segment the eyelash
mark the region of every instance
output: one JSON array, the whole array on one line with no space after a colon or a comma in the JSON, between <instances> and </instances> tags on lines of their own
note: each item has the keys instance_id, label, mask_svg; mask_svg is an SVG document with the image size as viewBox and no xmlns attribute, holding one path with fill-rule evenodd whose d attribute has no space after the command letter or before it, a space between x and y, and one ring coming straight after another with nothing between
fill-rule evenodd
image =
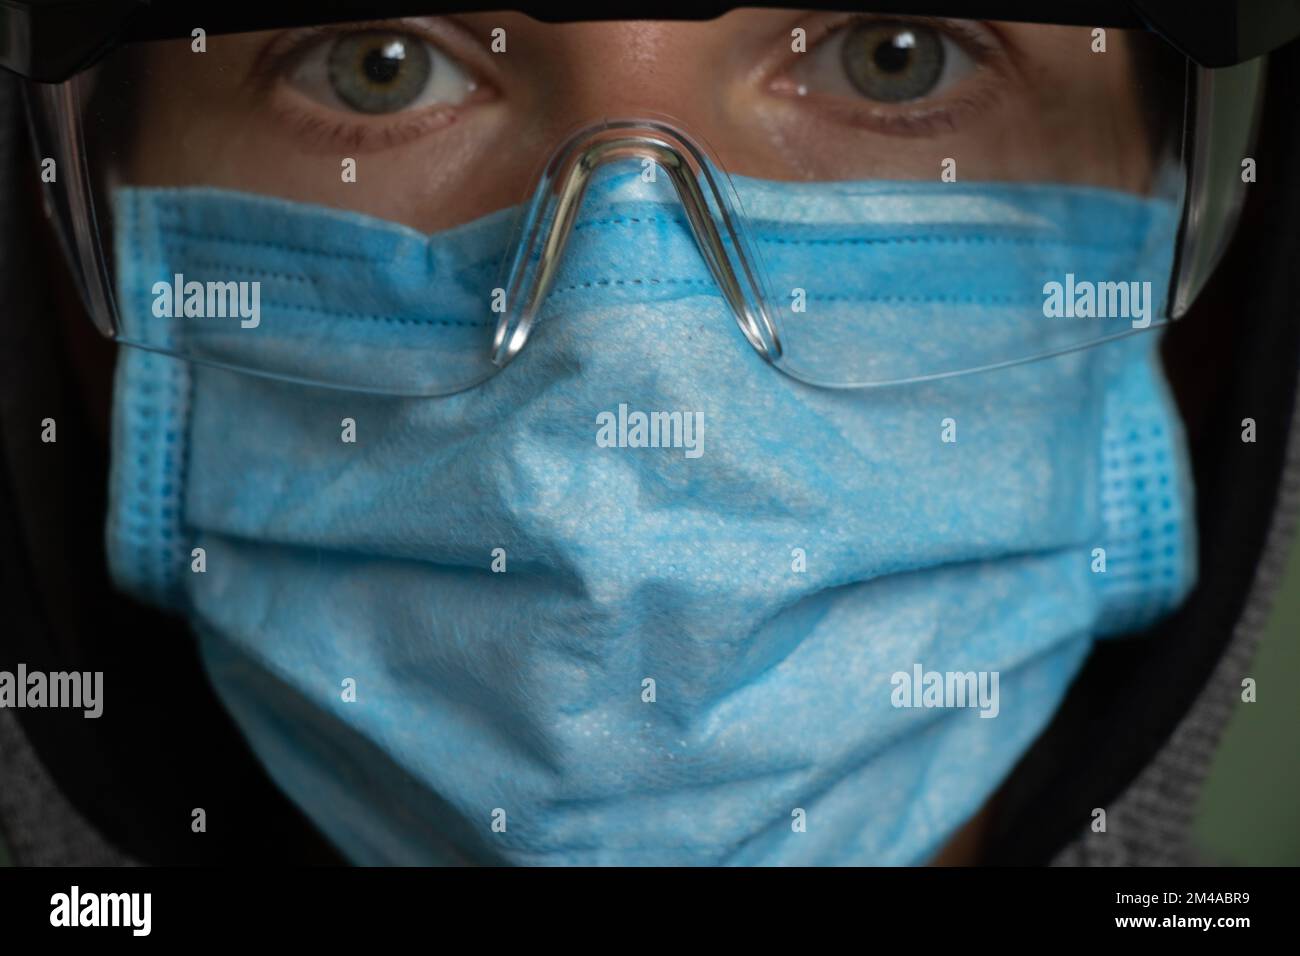
<instances>
[{"instance_id":1,"label":"eyelash","mask_svg":"<svg viewBox=\"0 0 1300 956\"><path fill-rule=\"evenodd\" d=\"M453 124L457 118L454 107L430 107L398 123L389 120L385 125L378 127L342 120L336 120L310 114L294 106L286 105L277 108L277 117L290 124L296 134L311 146L343 147L362 152L399 146L435 130L445 128Z\"/></svg>"},{"instance_id":2,"label":"eyelash","mask_svg":"<svg viewBox=\"0 0 1300 956\"><path fill-rule=\"evenodd\" d=\"M490 87L462 60L445 51L439 37L431 36L416 24L388 21L349 24L345 27L318 27L280 35L260 53L250 78L262 94L272 97L277 120L291 127L303 143L318 148L343 147L361 152L395 147L456 123L462 106L432 106L406 115L392 114L380 124L353 118L334 118L289 102L276 102L278 84L312 48L333 38L366 29L401 30L440 50L473 75L478 91L490 96ZM890 136L927 137L954 131L965 116L990 108L1000 98L997 88L986 82L974 91L955 98L944 96L940 105L867 105L868 101L832 103L809 97L804 101L838 121L870 127ZM954 21L923 17L888 17L866 14L852 14L821 24L803 56L808 56L828 42L864 24L900 21L925 25L962 47L980 73L999 72L998 61L1006 59L1003 49L981 32Z\"/></svg>"},{"instance_id":3,"label":"eyelash","mask_svg":"<svg viewBox=\"0 0 1300 956\"><path fill-rule=\"evenodd\" d=\"M985 83L981 88L963 96L947 100L943 105L921 106L902 104L895 106L869 106L866 100L854 105L822 103L820 108L828 114L844 120L874 127L889 135L924 137L955 131L962 118L969 114L992 107L999 97L998 90ZM862 25L887 22L916 23L930 28L962 47L980 72L997 72L997 62L1004 54L997 44L982 33L955 21L922 17L894 17L854 14L823 24L804 56L808 56L824 44Z\"/></svg>"},{"instance_id":4,"label":"eyelash","mask_svg":"<svg viewBox=\"0 0 1300 956\"><path fill-rule=\"evenodd\" d=\"M383 120L370 123L343 113L324 115L320 107L311 112L292 102L277 101L278 86L307 54L318 45L347 34L368 30L386 30L405 33L440 50L469 73L470 68L446 51L437 38L413 24L390 21L378 21L371 23L351 23L343 27L321 27L298 31L278 37L262 51L252 69L252 79L261 94L272 98L272 108L277 120L288 124L308 147L335 149L340 146L362 152L396 147L454 123L459 119L459 106L433 106L405 113L388 114ZM475 74L477 100L488 94L489 87Z\"/></svg>"}]
</instances>

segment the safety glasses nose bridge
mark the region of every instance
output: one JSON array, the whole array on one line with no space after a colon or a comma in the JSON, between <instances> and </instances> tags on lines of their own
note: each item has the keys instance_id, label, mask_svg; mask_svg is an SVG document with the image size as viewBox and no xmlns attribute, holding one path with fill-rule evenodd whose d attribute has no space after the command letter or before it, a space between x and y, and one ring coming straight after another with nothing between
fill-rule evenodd
<instances>
[{"instance_id":1,"label":"safety glasses nose bridge","mask_svg":"<svg viewBox=\"0 0 1300 956\"><path fill-rule=\"evenodd\" d=\"M700 252L747 340L769 363L778 363L783 351L774 318L769 314L764 276L738 198L714 161L698 144L660 121L618 120L587 127L566 139L545 169L518 229L516 249L499 290L505 297L493 342L493 363L502 368L521 351L558 272L570 236L595 171L610 162L638 159L657 165L669 177Z\"/></svg>"}]
</instances>

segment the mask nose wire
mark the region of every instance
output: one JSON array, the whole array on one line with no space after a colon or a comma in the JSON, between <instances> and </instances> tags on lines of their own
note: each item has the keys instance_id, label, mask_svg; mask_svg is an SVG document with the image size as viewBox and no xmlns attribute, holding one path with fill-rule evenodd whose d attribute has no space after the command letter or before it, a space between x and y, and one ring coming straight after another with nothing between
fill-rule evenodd
<instances>
[{"instance_id":1,"label":"mask nose wire","mask_svg":"<svg viewBox=\"0 0 1300 956\"><path fill-rule=\"evenodd\" d=\"M706 155L695 145L660 123L627 122L603 123L572 136L547 167L516 234L516 250L500 288L505 291L505 306L495 329L492 362L502 368L520 353L553 283L592 176L605 163L628 158L650 159L667 172L685 213L698 248L746 339L769 363L778 363L782 353L780 338L768 310L763 277L736 198Z\"/></svg>"}]
</instances>

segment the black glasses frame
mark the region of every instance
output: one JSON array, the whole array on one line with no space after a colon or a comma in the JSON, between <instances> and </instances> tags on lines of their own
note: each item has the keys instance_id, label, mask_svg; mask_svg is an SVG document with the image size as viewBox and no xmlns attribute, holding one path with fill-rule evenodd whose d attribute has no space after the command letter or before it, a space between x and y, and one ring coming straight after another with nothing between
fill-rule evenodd
<instances>
[{"instance_id":1,"label":"black glasses frame","mask_svg":"<svg viewBox=\"0 0 1300 956\"><path fill-rule=\"evenodd\" d=\"M601 19L711 19L739 7L790 7L792 0L756 0L735 4L698 0L689 3L657 2L650 11L643 5L603 4L595 14L575 3L569 15L562 4L513 0L468 0L450 5L421 0L274 0L259 4L243 4L229 0L190 0L184 3L149 0L0 0L0 67L41 83L61 82L90 67L111 50L124 43L186 37L198 26L210 35L365 19L369 20L424 14L483 12L506 9L529 15L543 22ZM1300 4L1281 0L1005 0L868 0L867 4L829 1L817 8L927 15L1033 23L1142 29L1156 33L1198 65L1211 68L1235 65L1269 52L1300 36Z\"/></svg>"}]
</instances>

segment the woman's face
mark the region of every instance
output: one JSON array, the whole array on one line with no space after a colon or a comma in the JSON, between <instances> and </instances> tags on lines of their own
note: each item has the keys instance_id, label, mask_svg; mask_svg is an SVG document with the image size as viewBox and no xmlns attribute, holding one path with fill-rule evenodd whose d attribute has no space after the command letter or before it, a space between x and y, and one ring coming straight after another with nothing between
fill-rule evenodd
<instances>
[{"instance_id":1,"label":"woman's face","mask_svg":"<svg viewBox=\"0 0 1300 956\"><path fill-rule=\"evenodd\" d=\"M424 18L212 37L201 55L185 40L153 45L132 64L131 80L139 126L121 178L136 185L209 185L352 209L427 231L446 228L523 200L544 161L568 130L596 119L653 115L670 117L709 147L727 172L776 180L937 179L945 159L954 159L959 179L1085 183L1142 193L1151 185L1151 147L1137 98L1129 36L1112 29L1102 54L1088 28L878 17L833 13L745 10L705 22L593 22L553 25L510 13ZM356 182L341 181L340 159L356 159Z\"/></svg>"},{"instance_id":2,"label":"woman's face","mask_svg":"<svg viewBox=\"0 0 1300 956\"><path fill-rule=\"evenodd\" d=\"M961 181L1057 182L1100 186L1141 194L1151 190L1155 164L1128 36L1112 30L1101 54L1089 29L781 11L738 11L709 22L605 22L550 25L510 13L426 18L212 37L201 54L185 39L127 50L103 72L101 82L125 82L115 110L104 110L99 135L126 144L109 174L116 184L147 186L204 185L350 209L432 233L523 201L549 155L571 130L603 118L668 117L706 147L730 174L776 180L939 179L945 161L954 160ZM977 816L938 861L966 861L976 852ZM90 374L90 357L81 364L84 379L106 392L107 376ZM355 181L340 176L340 163L355 160ZM134 129L111 126L130 115Z\"/></svg>"}]
</instances>

